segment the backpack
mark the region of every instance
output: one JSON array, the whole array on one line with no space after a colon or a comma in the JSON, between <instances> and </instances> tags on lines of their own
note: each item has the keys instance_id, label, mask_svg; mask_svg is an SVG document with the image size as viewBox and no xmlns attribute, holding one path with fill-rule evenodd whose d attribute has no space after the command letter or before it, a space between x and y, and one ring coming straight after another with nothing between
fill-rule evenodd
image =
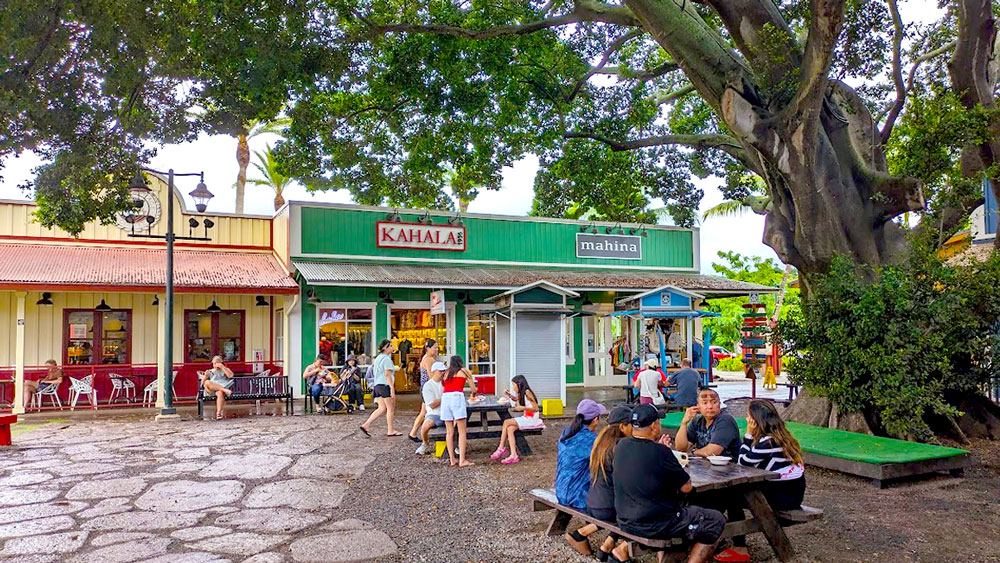
<instances>
[{"instance_id":1,"label":"backpack","mask_svg":"<svg viewBox=\"0 0 1000 563\"><path fill-rule=\"evenodd\" d=\"M374 368L374 364L370 364L372 365L367 366L364 377L367 387L371 390L374 386L374 382L375 376L373 366Z\"/></svg>"}]
</instances>

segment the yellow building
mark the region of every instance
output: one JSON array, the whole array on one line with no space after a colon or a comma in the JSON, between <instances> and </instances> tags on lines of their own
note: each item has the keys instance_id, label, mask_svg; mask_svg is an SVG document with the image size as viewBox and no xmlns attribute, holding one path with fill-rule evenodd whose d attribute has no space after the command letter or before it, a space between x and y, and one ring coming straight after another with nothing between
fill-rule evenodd
<instances>
[{"instance_id":1,"label":"yellow building","mask_svg":"<svg viewBox=\"0 0 1000 563\"><path fill-rule=\"evenodd\" d=\"M114 404L142 403L145 388L162 390L162 355L165 324L163 301L166 276L166 251L164 239L133 237L129 235L165 235L167 183L161 178L149 175L150 189L132 191L138 210L110 225L89 224L77 238L57 229L46 229L33 220L34 203L0 200L0 403L12 404L14 413L21 412L14 395L21 396L22 379L39 379L45 372L44 362L54 359L67 375L58 392L59 401L67 403L71 378L92 376L100 408L115 394L127 396ZM298 301L298 287L287 272L287 252L276 252L274 240L287 241L287 222L279 218L225 214L202 214L186 209L175 187L174 214L176 235L208 236L209 241L177 241L174 254L175 283L173 362L176 372L175 391L181 402L197 395L197 370L205 369L213 355L222 355L235 372L282 371L282 359L288 356L286 312ZM162 392L155 392L156 403L162 404ZM53 398L45 397L46 408Z\"/></svg>"}]
</instances>

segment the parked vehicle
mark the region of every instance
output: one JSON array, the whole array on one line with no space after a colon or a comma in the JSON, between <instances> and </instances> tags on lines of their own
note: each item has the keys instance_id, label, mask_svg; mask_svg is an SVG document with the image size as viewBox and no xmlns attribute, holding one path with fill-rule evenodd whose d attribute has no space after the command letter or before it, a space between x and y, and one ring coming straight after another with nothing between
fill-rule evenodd
<instances>
[{"instance_id":1,"label":"parked vehicle","mask_svg":"<svg viewBox=\"0 0 1000 563\"><path fill-rule=\"evenodd\" d=\"M729 351L723 347L719 346L711 346L709 347L711 359L711 364L713 368L717 367L720 361L725 358L739 358L738 354Z\"/></svg>"}]
</instances>

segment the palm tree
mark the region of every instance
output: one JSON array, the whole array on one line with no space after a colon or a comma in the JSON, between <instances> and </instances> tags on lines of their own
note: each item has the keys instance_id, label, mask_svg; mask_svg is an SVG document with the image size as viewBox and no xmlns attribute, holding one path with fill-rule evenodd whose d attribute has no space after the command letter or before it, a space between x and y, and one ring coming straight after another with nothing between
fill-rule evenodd
<instances>
[{"instance_id":1,"label":"palm tree","mask_svg":"<svg viewBox=\"0 0 1000 563\"><path fill-rule=\"evenodd\" d=\"M285 201L282 194L284 190L291 182L291 178L285 176L278 171L277 163L269 144L264 151L254 151L257 161L252 164L263 177L248 180L251 184L259 186L266 186L270 188L275 192L274 205L275 212L284 205Z\"/></svg>"},{"instance_id":2,"label":"palm tree","mask_svg":"<svg viewBox=\"0 0 1000 563\"><path fill-rule=\"evenodd\" d=\"M250 152L248 140L257 136L268 133L281 134L287 129L291 122L290 118L283 117L272 120L252 120L245 125L242 132L236 136L238 142L236 154L239 169L236 184L236 199L235 212L239 214L243 213L245 194L246 172L250 162Z\"/></svg>"}]
</instances>

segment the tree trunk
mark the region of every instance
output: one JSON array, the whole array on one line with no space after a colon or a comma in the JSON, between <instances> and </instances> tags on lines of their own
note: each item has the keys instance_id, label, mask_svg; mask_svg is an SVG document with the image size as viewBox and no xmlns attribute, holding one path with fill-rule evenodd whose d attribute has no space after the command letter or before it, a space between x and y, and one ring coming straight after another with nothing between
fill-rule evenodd
<instances>
[{"instance_id":1,"label":"tree trunk","mask_svg":"<svg viewBox=\"0 0 1000 563\"><path fill-rule=\"evenodd\" d=\"M281 191L276 191L276 195L274 199L274 210L277 211L285 204L285 200L282 195Z\"/></svg>"},{"instance_id":2,"label":"tree trunk","mask_svg":"<svg viewBox=\"0 0 1000 563\"><path fill-rule=\"evenodd\" d=\"M235 214L242 214L244 210L246 175L250 160L250 151L247 140L246 134L241 134L237 136L238 142L236 156L239 168L236 184L236 193Z\"/></svg>"},{"instance_id":3,"label":"tree trunk","mask_svg":"<svg viewBox=\"0 0 1000 563\"><path fill-rule=\"evenodd\" d=\"M470 203L469 199L463 197L459 197L459 204L460 212L463 214L467 213L468 207Z\"/></svg>"},{"instance_id":4,"label":"tree trunk","mask_svg":"<svg viewBox=\"0 0 1000 563\"><path fill-rule=\"evenodd\" d=\"M744 163L760 174L767 184L771 203L766 214L764 240L785 263L795 266L803 277L826 271L835 255L845 255L860 265L877 266L902 260L905 245L904 230L890 220L904 211L924 208L919 182L889 177L885 158L874 139L871 114L854 91L842 83L826 81L823 65L804 54L801 73L813 77L797 90L793 83L783 92L773 85L757 88L752 72L717 41L717 35L695 12L693 4L659 0L625 0L646 30L675 58L701 95L715 108L749 155ZM769 12L758 14L760 18L775 17Z\"/></svg>"},{"instance_id":5,"label":"tree trunk","mask_svg":"<svg viewBox=\"0 0 1000 563\"><path fill-rule=\"evenodd\" d=\"M948 65L955 91L960 93L963 104L970 109L980 107L995 110L997 105L993 94L1000 76L1000 44L997 21L993 16L991 0L958 0L958 38L952 59ZM1000 163L1000 116L994 110L990 122L990 133L977 147L980 161L973 172L989 174L994 194L1000 202L1000 166L993 166ZM1000 249L1000 232L994 239L995 246Z\"/></svg>"}]
</instances>

